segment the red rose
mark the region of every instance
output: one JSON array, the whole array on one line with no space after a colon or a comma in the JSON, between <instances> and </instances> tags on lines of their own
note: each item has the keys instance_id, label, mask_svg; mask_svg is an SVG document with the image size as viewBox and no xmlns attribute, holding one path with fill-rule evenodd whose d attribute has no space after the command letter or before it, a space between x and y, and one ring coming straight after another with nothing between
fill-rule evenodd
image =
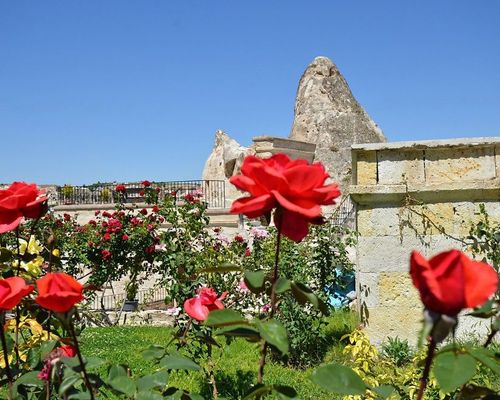
<instances>
[{"instance_id":1,"label":"red rose","mask_svg":"<svg viewBox=\"0 0 500 400\"><path fill-rule=\"evenodd\" d=\"M20 303L21 299L30 293L33 289L33 285L26 285L24 279L17 277L11 277L0 280L0 310L9 310L15 307Z\"/></svg>"},{"instance_id":2,"label":"red rose","mask_svg":"<svg viewBox=\"0 0 500 400\"><path fill-rule=\"evenodd\" d=\"M236 235L234 238L234 240L241 243L242 242L244 242L244 238L240 235Z\"/></svg>"},{"instance_id":3,"label":"red rose","mask_svg":"<svg viewBox=\"0 0 500 400\"><path fill-rule=\"evenodd\" d=\"M61 346L59 349L65 357L73 357L77 355L77 352L75 347L71 345L63 345L65 346Z\"/></svg>"},{"instance_id":4,"label":"red rose","mask_svg":"<svg viewBox=\"0 0 500 400\"><path fill-rule=\"evenodd\" d=\"M122 240L125 241L126 241L130 238L129 237L127 234L123 234L122 236Z\"/></svg>"},{"instance_id":5,"label":"red rose","mask_svg":"<svg viewBox=\"0 0 500 400\"><path fill-rule=\"evenodd\" d=\"M157 213L159 212L159 207L156 205L154 205L152 209L152 212Z\"/></svg>"},{"instance_id":6,"label":"red rose","mask_svg":"<svg viewBox=\"0 0 500 400\"><path fill-rule=\"evenodd\" d=\"M310 164L305 160L291 160L286 154L276 154L267 159L261 159L254 156L248 156L244 159L241 169L242 175L232 176L230 182L239 189L250 193L250 196L241 198L233 202L231 209L231 213L244 214L251 219L267 214L274 208L278 208L279 212L275 213L275 223L280 225L283 234L293 240L299 242L307 235L309 223L317 224L322 222L320 205L329 205L334 204L334 199L340 196L340 192L336 184L325 185L325 180L329 177L323 165L319 163Z\"/></svg>"},{"instance_id":7,"label":"red rose","mask_svg":"<svg viewBox=\"0 0 500 400\"><path fill-rule=\"evenodd\" d=\"M69 310L77 303L83 300L83 287L79 282L69 275L64 273L49 273L36 281L39 295L34 300L43 308L56 312L65 312Z\"/></svg>"},{"instance_id":8,"label":"red rose","mask_svg":"<svg viewBox=\"0 0 500 400\"><path fill-rule=\"evenodd\" d=\"M0 233L4 233L16 229L23 217L33 219L37 219L43 216L47 209L47 198L42 190L39 190L35 184L28 184L24 182L14 182L6 189L0 190Z\"/></svg>"},{"instance_id":9,"label":"red rose","mask_svg":"<svg viewBox=\"0 0 500 400\"><path fill-rule=\"evenodd\" d=\"M151 254L155 252L155 246L153 245L151 245L145 248L145 252L148 254Z\"/></svg>"},{"instance_id":10,"label":"red rose","mask_svg":"<svg viewBox=\"0 0 500 400\"><path fill-rule=\"evenodd\" d=\"M251 252L250 248L247 247L245 250L245 256L247 257L251 256Z\"/></svg>"},{"instance_id":11,"label":"red rose","mask_svg":"<svg viewBox=\"0 0 500 400\"><path fill-rule=\"evenodd\" d=\"M155 190L158 194L161 190L161 188L160 187L156 187Z\"/></svg>"},{"instance_id":12,"label":"red rose","mask_svg":"<svg viewBox=\"0 0 500 400\"><path fill-rule=\"evenodd\" d=\"M105 211L102 213L103 217L110 218L112 217L112 214L108 213L110 212Z\"/></svg>"},{"instance_id":13,"label":"red rose","mask_svg":"<svg viewBox=\"0 0 500 400\"><path fill-rule=\"evenodd\" d=\"M144 180L142 183L142 184L144 187L148 187L151 186L151 182L147 180Z\"/></svg>"},{"instance_id":14,"label":"red rose","mask_svg":"<svg viewBox=\"0 0 500 400\"><path fill-rule=\"evenodd\" d=\"M143 215L147 215L148 211L147 213L147 210L144 208L140 210L140 213Z\"/></svg>"},{"instance_id":15,"label":"red rose","mask_svg":"<svg viewBox=\"0 0 500 400\"><path fill-rule=\"evenodd\" d=\"M139 193L139 194L142 198L145 194L145 193L142 189Z\"/></svg>"},{"instance_id":16,"label":"red rose","mask_svg":"<svg viewBox=\"0 0 500 400\"><path fill-rule=\"evenodd\" d=\"M427 261L418 251L413 251L410 260L410 273L414 286L419 290L421 299L426 308L437 313L455 316L464 308L473 308L482 304L497 290L498 282L498 276L494 269L488 264L472 260L458 250L452 250L438 254Z\"/></svg>"},{"instance_id":17,"label":"red rose","mask_svg":"<svg viewBox=\"0 0 500 400\"><path fill-rule=\"evenodd\" d=\"M105 241L109 241L111 237L109 233L105 233L103 236L103 238Z\"/></svg>"},{"instance_id":18,"label":"red rose","mask_svg":"<svg viewBox=\"0 0 500 400\"><path fill-rule=\"evenodd\" d=\"M125 185L121 184L118 184L117 186L116 184L115 191L118 192L124 193L126 190L126 189Z\"/></svg>"},{"instance_id":19,"label":"red rose","mask_svg":"<svg viewBox=\"0 0 500 400\"><path fill-rule=\"evenodd\" d=\"M196 297L186 300L184 304L184 309L187 314L191 317L199 321L202 321L206 319L210 311L225 308L221 301L227 296L227 292L222 293L222 295L218 298L216 292L211 288L207 288L203 287L200 288Z\"/></svg>"},{"instance_id":20,"label":"red rose","mask_svg":"<svg viewBox=\"0 0 500 400\"><path fill-rule=\"evenodd\" d=\"M103 250L102 249L101 254L103 260L107 260L111 258L112 254L109 250Z\"/></svg>"},{"instance_id":21,"label":"red rose","mask_svg":"<svg viewBox=\"0 0 500 400\"><path fill-rule=\"evenodd\" d=\"M65 221L69 221L71 220L71 216L69 214L65 213L64 212L63 217Z\"/></svg>"},{"instance_id":22,"label":"red rose","mask_svg":"<svg viewBox=\"0 0 500 400\"><path fill-rule=\"evenodd\" d=\"M96 226L97 224L95 220L90 220L88 223L89 225Z\"/></svg>"}]
</instances>

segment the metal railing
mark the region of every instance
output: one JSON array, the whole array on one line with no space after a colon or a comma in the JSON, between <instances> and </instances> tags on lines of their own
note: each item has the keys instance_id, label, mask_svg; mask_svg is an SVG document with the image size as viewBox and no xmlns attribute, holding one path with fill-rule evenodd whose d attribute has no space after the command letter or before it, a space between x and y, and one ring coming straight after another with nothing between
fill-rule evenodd
<instances>
[{"instance_id":1,"label":"metal railing","mask_svg":"<svg viewBox=\"0 0 500 400\"><path fill-rule=\"evenodd\" d=\"M225 208L225 180L187 180L185 181L155 182L150 187L154 189L158 188L159 199L162 200L165 196L174 194L180 202L187 194L199 193L202 195L201 200L207 203L208 208ZM117 202L119 194L116 190L116 184L98 184L78 186L72 186L68 185L56 187L56 197L54 201L56 205L104 204L113 204ZM124 183L123 201L126 203L141 203L145 201L145 186L141 183Z\"/></svg>"},{"instance_id":2,"label":"metal railing","mask_svg":"<svg viewBox=\"0 0 500 400\"><path fill-rule=\"evenodd\" d=\"M329 219L330 223L337 226L345 226L354 230L355 226L355 206L351 199L349 194L342 199L340 203L335 209L332 213Z\"/></svg>"},{"instance_id":3,"label":"metal railing","mask_svg":"<svg viewBox=\"0 0 500 400\"><path fill-rule=\"evenodd\" d=\"M97 294L92 303L92 309L99 310L103 310L108 311L120 309L124 302L126 297L125 293L120 293L115 295L104 295L104 296ZM154 289L139 290L136 297L140 304L149 304L165 300L167 293L166 288L152 288Z\"/></svg>"}]
</instances>

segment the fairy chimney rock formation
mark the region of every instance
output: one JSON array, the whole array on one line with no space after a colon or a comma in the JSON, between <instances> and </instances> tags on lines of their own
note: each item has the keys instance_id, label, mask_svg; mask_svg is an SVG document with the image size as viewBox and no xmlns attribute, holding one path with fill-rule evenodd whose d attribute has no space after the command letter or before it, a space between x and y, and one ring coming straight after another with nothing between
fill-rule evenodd
<instances>
[{"instance_id":1,"label":"fairy chimney rock formation","mask_svg":"<svg viewBox=\"0 0 500 400\"><path fill-rule=\"evenodd\" d=\"M205 164L202 176L202 180L226 180L226 200L229 201L241 196L235 187L228 182L228 179L239 172L244 157L252 152L249 148L242 146L235 140L230 137L222 130L217 130L215 136L215 142L212 151Z\"/></svg>"},{"instance_id":2,"label":"fairy chimney rock formation","mask_svg":"<svg viewBox=\"0 0 500 400\"><path fill-rule=\"evenodd\" d=\"M334 63L326 57L317 57L307 68L300 80L296 96L294 121L290 135L291 139L304 141L316 144L315 160L324 163L328 171L334 180L340 183L343 189L348 189L351 173L351 144L358 143L387 142L381 130L369 116L353 95L346 81Z\"/></svg>"}]
</instances>

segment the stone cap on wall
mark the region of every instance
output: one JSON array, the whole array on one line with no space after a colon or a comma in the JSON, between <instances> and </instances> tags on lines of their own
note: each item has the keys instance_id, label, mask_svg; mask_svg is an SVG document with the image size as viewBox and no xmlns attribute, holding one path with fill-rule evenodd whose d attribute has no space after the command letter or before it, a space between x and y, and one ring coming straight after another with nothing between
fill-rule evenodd
<instances>
[{"instance_id":1,"label":"stone cap on wall","mask_svg":"<svg viewBox=\"0 0 500 400\"><path fill-rule=\"evenodd\" d=\"M268 157L277 153L284 153L293 159L302 158L310 162L314 161L314 157L316 146L316 144L297 140L280 137L266 136L257 136L253 138L255 152L258 157Z\"/></svg>"},{"instance_id":2,"label":"stone cap on wall","mask_svg":"<svg viewBox=\"0 0 500 400\"><path fill-rule=\"evenodd\" d=\"M354 151L364 150L368 151L377 150L388 150L397 149L401 150L416 149L423 149L439 147L472 147L479 146L500 145L500 137L479 137L477 138L462 138L452 139L432 140L410 141L402 141L379 143L375 143L353 144L350 148Z\"/></svg>"},{"instance_id":3,"label":"stone cap on wall","mask_svg":"<svg viewBox=\"0 0 500 400\"><path fill-rule=\"evenodd\" d=\"M357 144L352 146L352 185L349 192L357 203L379 202L384 201L390 202L402 199L406 195L411 193L413 197L424 200L446 201L464 199L475 200L500 199L500 137L489 137L487 138L471 138L444 140L431 140L408 142Z\"/></svg>"}]
</instances>

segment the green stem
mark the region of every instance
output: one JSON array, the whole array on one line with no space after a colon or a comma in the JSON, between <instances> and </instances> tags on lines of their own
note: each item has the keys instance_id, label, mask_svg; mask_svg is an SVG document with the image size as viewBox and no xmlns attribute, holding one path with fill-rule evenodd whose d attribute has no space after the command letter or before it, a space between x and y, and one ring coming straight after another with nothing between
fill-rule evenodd
<instances>
[{"instance_id":1,"label":"green stem","mask_svg":"<svg viewBox=\"0 0 500 400\"><path fill-rule=\"evenodd\" d=\"M91 400L95 400L92 386L85 367L85 364L82 357L79 345L74 329L73 325L71 321L67 321L68 329L73 341L76 350L80 365L81 366L84 377L85 384L89 392L89 393Z\"/></svg>"},{"instance_id":2,"label":"green stem","mask_svg":"<svg viewBox=\"0 0 500 400\"><path fill-rule=\"evenodd\" d=\"M427 355L425 362L424 370L422 376L420 380L420 384L419 389L416 400L422 400L428 381L430 370L436 347L436 343L432 337L429 339L429 343Z\"/></svg>"},{"instance_id":3,"label":"green stem","mask_svg":"<svg viewBox=\"0 0 500 400\"><path fill-rule=\"evenodd\" d=\"M12 391L13 379L12 374L9 363L8 354L8 350L4 331L5 317L5 310L0 310L0 338L2 346L5 365L5 371L7 376L9 389L9 399L13 398L12 397Z\"/></svg>"},{"instance_id":4,"label":"green stem","mask_svg":"<svg viewBox=\"0 0 500 400\"><path fill-rule=\"evenodd\" d=\"M281 240L281 234L282 216L281 211L279 208L275 211L277 214L276 221L277 235L276 248L273 273L271 280L272 287L271 290L271 303L270 318L273 318L277 308L277 302L276 283L278 279L279 273L279 260ZM261 351L261 356L259 364L258 375L258 383L261 384L263 383L264 370L266 362L267 351L268 347L268 343L264 340L262 344Z\"/></svg>"}]
</instances>

